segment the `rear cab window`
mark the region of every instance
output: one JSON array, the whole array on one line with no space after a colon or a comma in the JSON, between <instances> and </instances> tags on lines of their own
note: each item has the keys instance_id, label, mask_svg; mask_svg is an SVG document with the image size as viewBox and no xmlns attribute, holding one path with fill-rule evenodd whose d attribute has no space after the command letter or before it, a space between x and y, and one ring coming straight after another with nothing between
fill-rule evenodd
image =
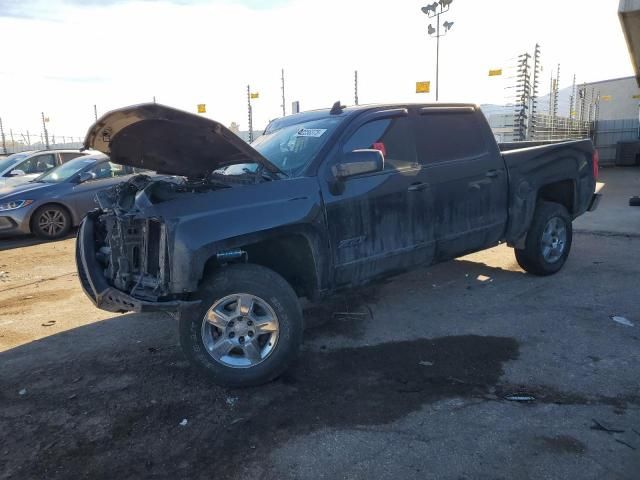
<instances>
[{"instance_id":1,"label":"rear cab window","mask_svg":"<svg viewBox=\"0 0 640 480\"><path fill-rule=\"evenodd\" d=\"M483 134L484 130L479 123L475 112L459 111L430 111L425 109L418 117L418 136L420 144L419 150L420 162L425 165L447 162L461 159L478 158L488 153L488 148Z\"/></svg>"}]
</instances>

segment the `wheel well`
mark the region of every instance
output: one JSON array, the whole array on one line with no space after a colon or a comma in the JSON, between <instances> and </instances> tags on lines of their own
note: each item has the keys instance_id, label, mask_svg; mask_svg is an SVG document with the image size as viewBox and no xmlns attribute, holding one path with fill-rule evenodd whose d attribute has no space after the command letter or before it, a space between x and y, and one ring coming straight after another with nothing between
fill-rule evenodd
<instances>
[{"instance_id":1,"label":"wheel well","mask_svg":"<svg viewBox=\"0 0 640 480\"><path fill-rule=\"evenodd\" d=\"M569 213L574 213L574 196L575 186L573 180L564 180L545 185L538 190L538 199L557 203L563 205Z\"/></svg>"},{"instance_id":2,"label":"wheel well","mask_svg":"<svg viewBox=\"0 0 640 480\"><path fill-rule=\"evenodd\" d=\"M292 287L299 297L314 298L318 291L318 283L314 258L310 243L305 236L297 234L279 236L239 247L239 248L247 253L247 258L249 263L260 265L270 269L282 276ZM219 264L215 256L205 265L205 272L213 268L218 268Z\"/></svg>"},{"instance_id":3,"label":"wheel well","mask_svg":"<svg viewBox=\"0 0 640 480\"><path fill-rule=\"evenodd\" d=\"M60 208L64 210L68 215L71 223L71 227L75 226L74 225L74 220L73 215L69 208L62 204L55 202L49 202L40 206L34 211L29 220L29 224L33 232L33 222L35 218L37 213L44 208L48 206L55 206Z\"/></svg>"}]
</instances>

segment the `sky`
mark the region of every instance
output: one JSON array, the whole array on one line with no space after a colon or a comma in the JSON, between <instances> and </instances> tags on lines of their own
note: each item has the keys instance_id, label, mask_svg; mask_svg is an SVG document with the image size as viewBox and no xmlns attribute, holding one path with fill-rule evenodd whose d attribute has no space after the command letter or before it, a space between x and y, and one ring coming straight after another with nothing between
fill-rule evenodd
<instances>
[{"instance_id":1,"label":"sky","mask_svg":"<svg viewBox=\"0 0 640 480\"><path fill-rule=\"evenodd\" d=\"M339 99L345 104L354 104L354 70L358 70L360 103L434 101L436 41L426 34L430 19L419 10L430 1L402 0L209 0L0 0L0 32L2 59L0 63L0 114L5 130L41 132L41 111L49 118L49 134L82 137L93 121L95 104L99 114L127 105L152 101L195 112L199 103L207 104L207 116L228 125L234 121L247 129L247 85L261 97L254 101L254 129L281 115L280 68L285 68L287 114L291 112L291 101L300 100L302 110L329 107ZM543 68L542 95L548 91L549 77L561 63L560 87L571 85L574 73L580 83L633 75L632 67L617 15L618 0L454 0L442 21L454 21L453 29L440 42L440 100L482 103L505 103L509 69L518 54L532 50L537 42L541 45ZM415 81L432 81L432 94L415 94ZM505 68L503 77L488 77L488 69Z\"/></svg>"}]
</instances>

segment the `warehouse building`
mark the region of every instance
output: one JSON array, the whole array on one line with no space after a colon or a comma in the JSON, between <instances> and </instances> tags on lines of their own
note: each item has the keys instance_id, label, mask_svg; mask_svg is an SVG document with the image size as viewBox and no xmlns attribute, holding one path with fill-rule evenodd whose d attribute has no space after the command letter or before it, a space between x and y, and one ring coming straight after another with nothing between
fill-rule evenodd
<instances>
[{"instance_id":1,"label":"warehouse building","mask_svg":"<svg viewBox=\"0 0 640 480\"><path fill-rule=\"evenodd\" d=\"M640 147L639 136L640 88L634 76L589 83L582 86L588 92L595 92L596 98L599 98L597 116L594 127L593 138L595 144L599 151L601 162L605 164L622 163L633 164L637 162L636 155L632 152ZM625 151L630 153L625 156Z\"/></svg>"}]
</instances>

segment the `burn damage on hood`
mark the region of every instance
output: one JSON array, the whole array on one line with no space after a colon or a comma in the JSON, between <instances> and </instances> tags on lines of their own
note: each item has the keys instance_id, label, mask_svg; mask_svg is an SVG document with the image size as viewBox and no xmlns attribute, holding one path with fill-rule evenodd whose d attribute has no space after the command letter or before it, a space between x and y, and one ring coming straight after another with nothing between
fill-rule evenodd
<instances>
[{"instance_id":1,"label":"burn damage on hood","mask_svg":"<svg viewBox=\"0 0 640 480\"><path fill-rule=\"evenodd\" d=\"M260 153L220 123L210 119L155 103L149 103L127 107L109 112L103 116L89 129L84 142L84 148L97 150L110 156L112 162L137 168L152 170L162 174L183 176L193 179L204 179L217 170L230 165L247 163L258 164L268 173L275 175L282 172Z\"/></svg>"}]
</instances>

